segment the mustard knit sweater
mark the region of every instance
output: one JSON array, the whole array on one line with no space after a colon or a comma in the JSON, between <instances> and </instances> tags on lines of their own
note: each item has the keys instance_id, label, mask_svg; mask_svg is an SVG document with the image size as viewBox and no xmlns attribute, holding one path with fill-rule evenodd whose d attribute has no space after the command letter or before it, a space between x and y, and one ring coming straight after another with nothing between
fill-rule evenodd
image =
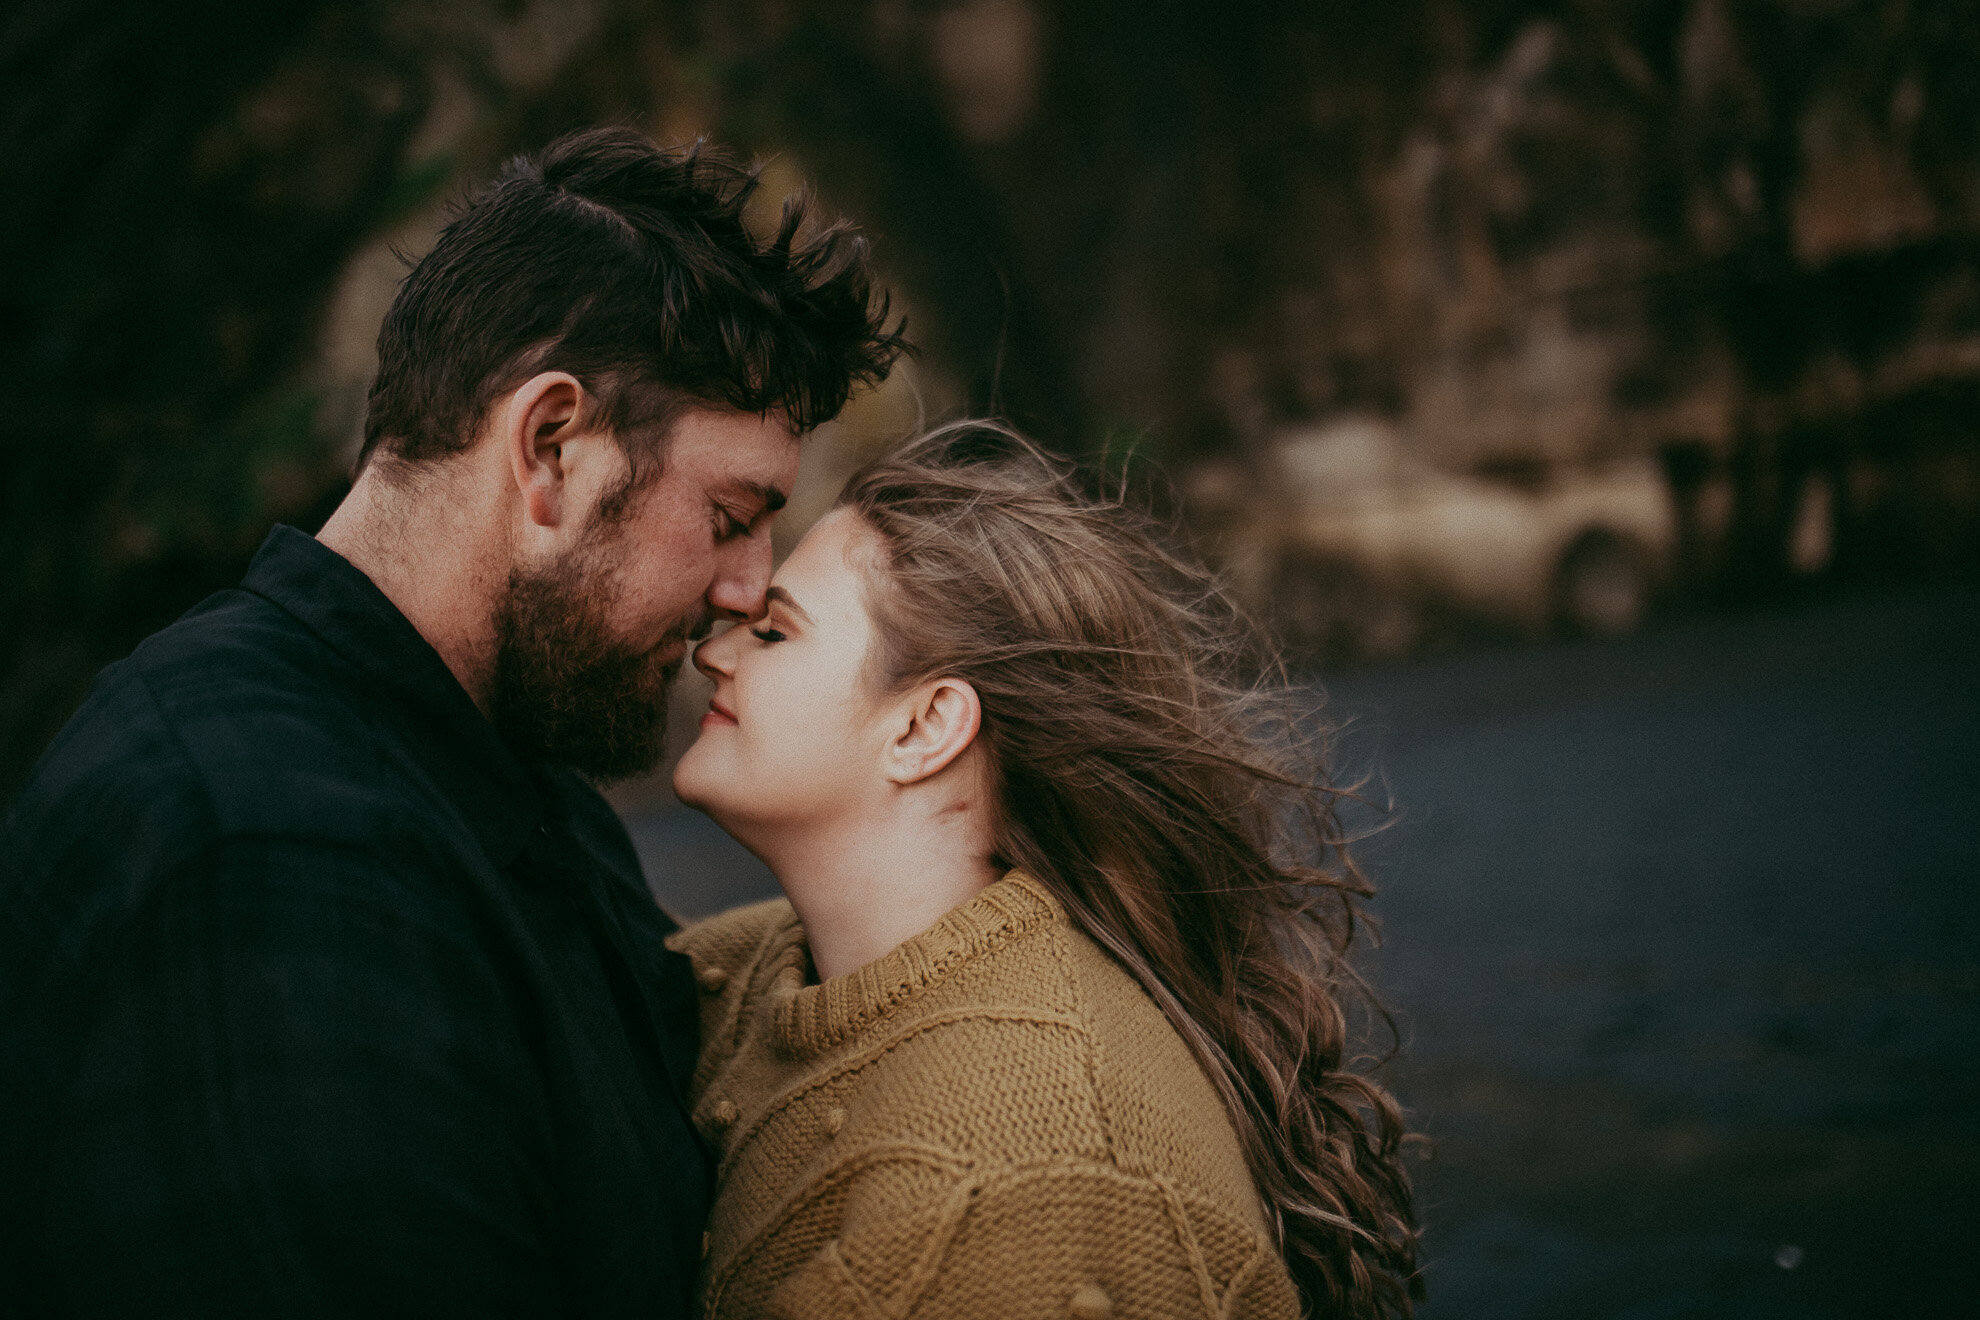
<instances>
[{"instance_id":1,"label":"mustard knit sweater","mask_svg":"<svg viewBox=\"0 0 1980 1320\"><path fill-rule=\"evenodd\" d=\"M736 910L677 934L706 993L693 1118L719 1154L719 1180L702 1286L711 1320L846 1317L1022 1320L1028 1317L1297 1317L1299 1306L1224 1108L1184 1041L1129 975L1079 932L1040 884L1015 871L885 957L848 975L808 986L809 957L799 920L783 900Z\"/></svg>"}]
</instances>

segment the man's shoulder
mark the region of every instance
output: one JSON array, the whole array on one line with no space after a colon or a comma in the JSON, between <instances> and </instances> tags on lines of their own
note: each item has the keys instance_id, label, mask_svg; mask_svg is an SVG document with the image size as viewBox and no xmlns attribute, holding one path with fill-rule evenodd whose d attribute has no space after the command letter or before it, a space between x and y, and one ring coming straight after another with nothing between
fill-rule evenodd
<instances>
[{"instance_id":1,"label":"man's shoulder","mask_svg":"<svg viewBox=\"0 0 1980 1320\"><path fill-rule=\"evenodd\" d=\"M428 902L451 914L467 888L428 881L473 865L471 831L425 781L365 693L351 664L274 602L238 589L211 598L99 675L82 707L57 737L0 822L0 962L0 993L38 976L44 986L168 896L321 911L326 884L351 901Z\"/></svg>"},{"instance_id":2,"label":"man's shoulder","mask_svg":"<svg viewBox=\"0 0 1980 1320\"><path fill-rule=\"evenodd\" d=\"M22 832L43 836L113 834L124 849L143 847L162 860L189 854L231 834L321 836L330 842L353 842L375 826L390 766L362 711L362 692L348 663L278 606L244 590L218 593L99 674L82 706L55 739L9 813L10 846L34 845Z\"/></svg>"}]
</instances>

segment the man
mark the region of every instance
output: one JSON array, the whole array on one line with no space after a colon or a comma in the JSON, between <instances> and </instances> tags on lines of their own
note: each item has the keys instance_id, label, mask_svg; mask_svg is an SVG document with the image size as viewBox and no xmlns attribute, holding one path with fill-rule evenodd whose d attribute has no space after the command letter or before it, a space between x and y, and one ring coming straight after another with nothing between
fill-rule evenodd
<instances>
[{"instance_id":1,"label":"man","mask_svg":"<svg viewBox=\"0 0 1980 1320\"><path fill-rule=\"evenodd\" d=\"M703 152L665 153L632 132L600 129L518 161L456 218L406 280L385 322L357 481L318 539L277 527L236 589L213 597L104 673L0 825L0 1303L18 1315L679 1315L689 1311L711 1172L679 1099L696 1054L694 989L621 825L587 782L651 768L661 747L664 690L688 647L713 621L758 615L771 565L767 528L794 481L799 434L836 413L856 384L880 380L903 343L871 304L864 244L840 228L797 242L798 208L771 241L754 241L739 219L754 177Z\"/></svg>"}]
</instances>

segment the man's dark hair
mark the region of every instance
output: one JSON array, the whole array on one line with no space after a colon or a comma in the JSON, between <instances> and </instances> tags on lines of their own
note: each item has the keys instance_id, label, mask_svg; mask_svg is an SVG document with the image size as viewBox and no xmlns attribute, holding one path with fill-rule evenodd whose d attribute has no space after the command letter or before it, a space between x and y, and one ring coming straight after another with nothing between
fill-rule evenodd
<instances>
[{"instance_id":1,"label":"man's dark hair","mask_svg":"<svg viewBox=\"0 0 1980 1320\"><path fill-rule=\"evenodd\" d=\"M661 431L683 407L696 404L783 415L801 432L836 416L856 384L879 382L906 345L900 327L887 328L887 299L873 305L867 243L842 222L801 236L806 200L787 198L776 235L759 241L741 217L759 174L700 142L670 152L632 129L599 128L565 135L534 156L519 156L443 228L437 244L406 277L381 328L360 464L378 455L415 463L466 449L492 400L542 370L566 370L586 385L601 421L620 436Z\"/></svg>"}]
</instances>

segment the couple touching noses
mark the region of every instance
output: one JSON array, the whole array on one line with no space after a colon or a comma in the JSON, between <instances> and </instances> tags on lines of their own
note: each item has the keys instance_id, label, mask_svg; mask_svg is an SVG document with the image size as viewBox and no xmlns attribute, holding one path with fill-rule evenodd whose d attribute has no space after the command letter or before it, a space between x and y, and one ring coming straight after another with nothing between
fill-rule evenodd
<instances>
[{"instance_id":1,"label":"couple touching noses","mask_svg":"<svg viewBox=\"0 0 1980 1320\"><path fill-rule=\"evenodd\" d=\"M743 223L755 173L701 148L665 152L629 129L575 133L505 167L408 274L384 322L354 489L317 536L277 527L244 575L103 672L0 823L0 1291L22 1314L937 1317L1360 1317L1407 1313L1416 1289L1415 1225L1396 1102L1353 1063L1350 948L1365 886L1345 851L1301 694L1271 681L1270 651L1214 581L1129 503L1001 424L958 423L870 463L773 577L767 532L795 481L800 441L906 347L872 288L865 244L843 225L807 230L794 203L773 235ZM596 788L657 763L667 685L690 656L716 687L675 786L770 865L788 896L681 928L652 901L626 831Z\"/></svg>"}]
</instances>

